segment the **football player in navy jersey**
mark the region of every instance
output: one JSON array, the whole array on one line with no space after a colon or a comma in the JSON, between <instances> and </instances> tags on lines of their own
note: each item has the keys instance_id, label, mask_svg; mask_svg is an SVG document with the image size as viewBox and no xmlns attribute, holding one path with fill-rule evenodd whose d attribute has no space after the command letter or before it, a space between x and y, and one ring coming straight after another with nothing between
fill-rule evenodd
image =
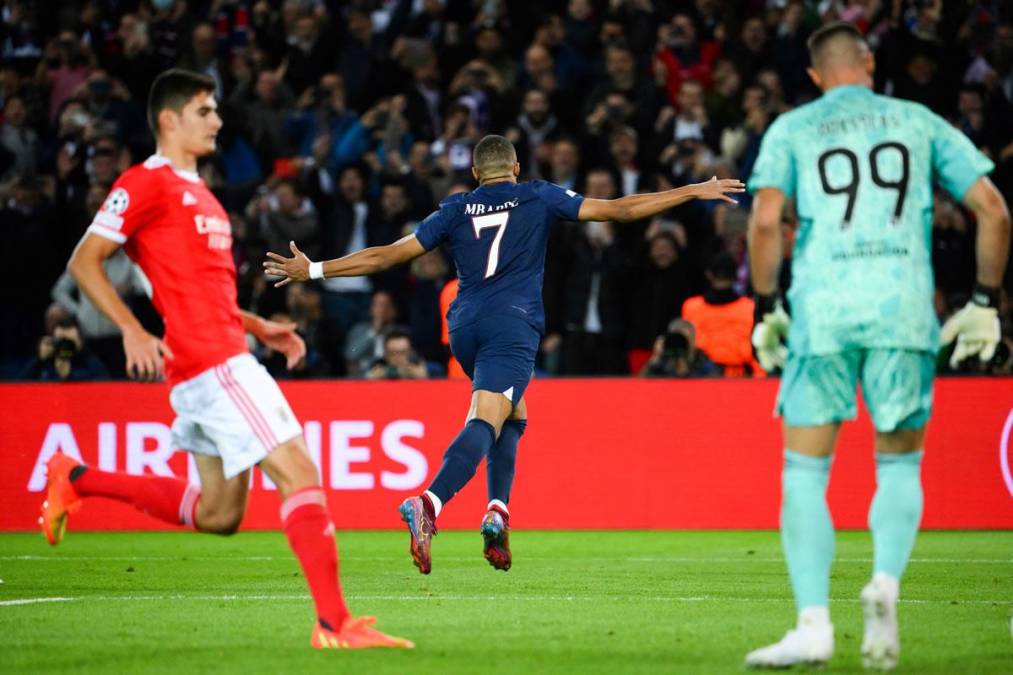
<instances>
[{"instance_id":1,"label":"football player in navy jersey","mask_svg":"<svg viewBox=\"0 0 1013 675\"><path fill-rule=\"evenodd\" d=\"M558 220L601 221L635 221L653 216L695 198L735 202L729 194L743 191L745 185L734 179L708 181L657 193L637 194L610 200L586 199L577 193L540 180L517 183L520 168L513 145L500 135L485 136L474 149L472 173L480 185L474 192L451 195L411 234L390 245L368 248L335 260L312 262L291 242L291 259L271 252L263 265L268 275L284 277L275 285L332 277L374 274L413 259L446 243L454 260L459 278L459 293L448 314L451 349L474 384L467 423L448 448L439 471L424 494L404 500L399 510L410 531L412 560L424 575L431 571L430 545L440 510L472 477L482 459L486 458L489 504L481 525L486 559L497 569L507 570L511 565L508 506L518 442L526 427L527 412L523 395L531 376L544 324L542 291L547 240L550 226Z\"/></svg>"}]
</instances>

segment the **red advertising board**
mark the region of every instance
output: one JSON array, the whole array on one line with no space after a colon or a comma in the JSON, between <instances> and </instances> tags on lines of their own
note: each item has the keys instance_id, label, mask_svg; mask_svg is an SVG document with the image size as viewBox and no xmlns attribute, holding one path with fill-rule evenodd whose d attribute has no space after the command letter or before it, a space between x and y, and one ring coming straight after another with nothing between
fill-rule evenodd
<instances>
[{"instance_id":1,"label":"red advertising board","mask_svg":"<svg viewBox=\"0 0 1013 675\"><path fill-rule=\"evenodd\" d=\"M528 390L530 425L521 443L511 509L515 526L525 528L776 528L780 490L780 431L771 413L777 382L730 380L668 381L590 379L586 380L536 380ZM439 468L443 451L463 424L469 398L468 384L454 381L388 382L317 381L282 385L304 428L308 444L320 468L338 529L382 529L400 527L396 507L405 496L421 491ZM0 452L5 460L0 475L0 530L33 530L42 498L44 460L54 451L76 454L92 465L134 473L196 475L185 454L170 447L168 391L164 385L120 384L24 384L0 386ZM925 528L1013 528L1013 478L1010 473L1013 438L1013 378L939 380L924 465ZM842 528L863 528L874 485L871 427L864 410L858 422L844 427L828 492L835 523ZM163 525L118 503L95 499L72 518L73 529L153 529ZM441 514L441 528L476 528L486 504L484 468ZM244 528L266 529L279 527L277 495L256 472Z\"/></svg>"}]
</instances>

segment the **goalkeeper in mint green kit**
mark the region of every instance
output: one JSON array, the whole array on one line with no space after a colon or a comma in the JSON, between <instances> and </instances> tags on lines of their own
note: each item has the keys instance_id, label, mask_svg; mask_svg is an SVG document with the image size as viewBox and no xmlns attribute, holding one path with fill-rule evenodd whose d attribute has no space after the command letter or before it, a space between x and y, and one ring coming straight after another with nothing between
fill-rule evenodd
<instances>
[{"instance_id":1,"label":"goalkeeper in mint green kit","mask_svg":"<svg viewBox=\"0 0 1013 675\"><path fill-rule=\"evenodd\" d=\"M1009 246L1009 214L1003 199L987 176L994 166L959 131L921 105L875 94L871 89L874 61L860 33L850 24L838 23L823 27L810 37L811 78L824 93L820 99L779 117L766 133L748 188L755 194L749 229L749 252L758 313L752 341L764 369L784 368L776 407L784 423L781 523L782 541L799 616L797 625L778 642L746 655L747 667L775 667L824 663L832 657L834 642L829 613L829 575L834 552L834 531L824 495L839 424L856 416L856 387L859 382L876 430L876 492L868 515L874 550L873 577L860 594L866 621L861 654L867 668L890 669L898 663L899 645L896 609L900 580L914 544L922 509L921 464L925 427L931 412L935 356L941 336L932 305L931 224L934 182L961 201L977 216L977 285L971 302L943 326L942 342L956 341L953 363L972 357L990 360L1001 335L996 309ZM796 201L799 223L793 254L792 281L788 296L791 319L780 305L776 285L782 245L780 223L786 199Z\"/></svg>"}]
</instances>

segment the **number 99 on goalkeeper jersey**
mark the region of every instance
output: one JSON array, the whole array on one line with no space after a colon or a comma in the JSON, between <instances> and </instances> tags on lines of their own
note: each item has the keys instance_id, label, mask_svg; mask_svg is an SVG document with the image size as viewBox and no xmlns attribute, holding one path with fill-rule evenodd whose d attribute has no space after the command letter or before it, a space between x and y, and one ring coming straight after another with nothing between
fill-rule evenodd
<instances>
[{"instance_id":1,"label":"number 99 on goalkeeper jersey","mask_svg":"<svg viewBox=\"0 0 1013 675\"><path fill-rule=\"evenodd\" d=\"M989 173L994 165L958 130L920 104L881 96L862 86L839 86L828 91L819 99L777 118L765 135L748 186L751 191L774 187L796 200L799 222L792 258L792 282L788 293L793 315L788 347L793 354L831 354L858 348L895 348L928 351L938 350L939 330L932 302L934 285L931 261L933 186L937 183L959 200L980 177Z\"/></svg>"}]
</instances>

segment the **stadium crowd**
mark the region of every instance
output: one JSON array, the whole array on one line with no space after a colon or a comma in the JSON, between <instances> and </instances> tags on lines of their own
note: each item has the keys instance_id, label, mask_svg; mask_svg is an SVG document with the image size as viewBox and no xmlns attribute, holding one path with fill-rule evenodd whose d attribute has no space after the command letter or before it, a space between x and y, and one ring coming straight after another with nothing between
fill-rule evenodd
<instances>
[{"instance_id":1,"label":"stadium crowd","mask_svg":"<svg viewBox=\"0 0 1013 675\"><path fill-rule=\"evenodd\" d=\"M776 116L818 95L806 74L806 36L824 21L845 19L859 26L877 53L876 90L923 103L964 131L997 165L992 179L1013 202L1013 6L1003 2L917 0L550 0L534 3L499 0L83 0L3 0L0 79L0 225L13 253L1 294L0 379L74 380L124 377L122 348L116 329L78 291L63 266L120 172L155 151L144 113L148 86L159 71L176 65L212 75L224 123L217 154L199 170L230 214L241 306L266 317L294 322L308 345L307 358L289 373L281 356L254 344L254 351L276 377L426 378L461 375L449 355L442 317L456 289L453 269L440 250L374 278L338 278L277 289L260 273L265 250L285 253L292 239L313 259L336 257L408 234L447 194L472 189L471 148L485 133L505 134L517 147L524 178L540 178L600 199L720 177L748 178L765 131ZM750 376L762 374L748 345L753 313L744 248L749 197L735 209L719 202L691 202L647 223L564 223L552 234L544 279L547 327L539 359L540 370L549 375ZM974 224L965 210L940 192L933 215L933 256L940 318L963 305L974 283ZM109 275L149 330L159 330L143 276L122 252L107 262ZM1008 274L1002 314L1004 342L989 365L965 365L964 372L1013 373L1013 321ZM789 213L782 229L790 244L793 224Z\"/></svg>"}]
</instances>

